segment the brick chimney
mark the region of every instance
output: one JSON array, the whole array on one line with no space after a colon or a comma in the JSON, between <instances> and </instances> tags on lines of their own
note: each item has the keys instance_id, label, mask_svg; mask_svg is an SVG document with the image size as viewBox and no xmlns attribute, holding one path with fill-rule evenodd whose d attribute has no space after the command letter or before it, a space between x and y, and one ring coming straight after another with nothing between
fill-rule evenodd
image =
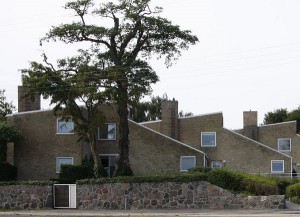
<instances>
[{"instance_id":1,"label":"brick chimney","mask_svg":"<svg viewBox=\"0 0 300 217\"><path fill-rule=\"evenodd\" d=\"M163 100L161 104L162 108L162 126L161 124L162 133L172 138L177 140L178 138L178 100L177 102L174 98L173 100Z\"/></svg>"},{"instance_id":2,"label":"brick chimney","mask_svg":"<svg viewBox=\"0 0 300 217\"><path fill-rule=\"evenodd\" d=\"M40 95L36 95L32 100L31 97L25 97L25 88L22 86L18 86L18 112L32 111L36 110L40 110L41 108L41 104Z\"/></svg>"},{"instance_id":3,"label":"brick chimney","mask_svg":"<svg viewBox=\"0 0 300 217\"><path fill-rule=\"evenodd\" d=\"M258 135L257 122L257 111L244 111L243 114L243 135L254 140L257 140Z\"/></svg>"}]
</instances>

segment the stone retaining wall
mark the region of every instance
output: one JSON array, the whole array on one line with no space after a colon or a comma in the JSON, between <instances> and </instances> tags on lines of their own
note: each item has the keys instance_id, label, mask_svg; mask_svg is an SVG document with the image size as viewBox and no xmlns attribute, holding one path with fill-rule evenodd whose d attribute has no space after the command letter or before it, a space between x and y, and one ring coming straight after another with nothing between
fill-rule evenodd
<instances>
[{"instance_id":1,"label":"stone retaining wall","mask_svg":"<svg viewBox=\"0 0 300 217\"><path fill-rule=\"evenodd\" d=\"M166 182L168 183L120 183L112 184L90 185L77 185L77 201L78 209L112 209L116 210L129 209L183 209L187 208L208 209L281 209L285 208L285 195L263 196L251 196L245 197L235 194L204 181L200 182L182 183Z\"/></svg>"},{"instance_id":2,"label":"stone retaining wall","mask_svg":"<svg viewBox=\"0 0 300 217\"><path fill-rule=\"evenodd\" d=\"M50 186L23 185L9 185L7 186L0 186L0 208L25 209L33 209L48 208L52 208L53 204L52 185Z\"/></svg>"},{"instance_id":3,"label":"stone retaining wall","mask_svg":"<svg viewBox=\"0 0 300 217\"><path fill-rule=\"evenodd\" d=\"M77 205L78 209L112 209L116 210L133 209L184 209L188 208L207 209L279 209L285 208L285 199L284 195L265 196L251 196L245 197L235 194L204 181L199 182L181 183L170 182L162 183L119 183L111 184L77 185ZM0 208L25 209L30 209L53 208L53 203L52 186L16 185L10 185L8 186L0 186Z\"/></svg>"}]
</instances>

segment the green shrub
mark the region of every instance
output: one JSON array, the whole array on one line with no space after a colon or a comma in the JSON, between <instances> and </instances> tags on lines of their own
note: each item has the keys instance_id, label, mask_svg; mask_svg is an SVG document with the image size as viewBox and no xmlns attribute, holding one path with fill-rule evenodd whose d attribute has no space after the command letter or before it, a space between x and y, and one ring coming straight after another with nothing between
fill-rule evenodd
<instances>
[{"instance_id":1,"label":"green shrub","mask_svg":"<svg viewBox=\"0 0 300 217\"><path fill-rule=\"evenodd\" d=\"M68 165L65 164L61 165L61 169L60 172L59 177L63 182L63 180L68 181L73 183L74 182L77 180L81 179L85 179L88 178L88 172L84 166L80 165Z\"/></svg>"},{"instance_id":2,"label":"green shrub","mask_svg":"<svg viewBox=\"0 0 300 217\"><path fill-rule=\"evenodd\" d=\"M208 181L212 184L216 185L225 189L236 192L241 192L243 189L242 183L243 177L240 173L237 173L223 168L221 169L215 169L210 172L208 177Z\"/></svg>"},{"instance_id":3,"label":"green shrub","mask_svg":"<svg viewBox=\"0 0 300 217\"><path fill-rule=\"evenodd\" d=\"M273 177L272 179L277 183L279 194L284 195L286 194L286 188L290 185L297 183L298 183L298 180L296 179L285 178L279 177Z\"/></svg>"},{"instance_id":4,"label":"green shrub","mask_svg":"<svg viewBox=\"0 0 300 217\"><path fill-rule=\"evenodd\" d=\"M113 183L145 183L145 182L149 183L170 182L176 182L181 183L185 182L202 181L207 181L208 177L208 174L195 173L193 174L187 174L161 175L137 176L120 176L112 178L89 179L79 180L76 181L76 184L94 184Z\"/></svg>"},{"instance_id":5,"label":"green shrub","mask_svg":"<svg viewBox=\"0 0 300 217\"><path fill-rule=\"evenodd\" d=\"M278 193L278 188L276 184L268 181L264 181L257 179L254 177L249 177L247 178L245 177L242 182L242 186L243 190L251 194L258 195L277 195Z\"/></svg>"},{"instance_id":6,"label":"green shrub","mask_svg":"<svg viewBox=\"0 0 300 217\"><path fill-rule=\"evenodd\" d=\"M0 181L6 181L15 180L17 177L17 167L14 166L7 163L0 163Z\"/></svg>"},{"instance_id":7,"label":"green shrub","mask_svg":"<svg viewBox=\"0 0 300 217\"><path fill-rule=\"evenodd\" d=\"M267 177L250 175L242 172L233 171L223 168L215 169L208 173L208 181L213 184L236 193L244 193L254 195L273 195L278 194L279 190L278 183L274 179Z\"/></svg>"},{"instance_id":8,"label":"green shrub","mask_svg":"<svg viewBox=\"0 0 300 217\"><path fill-rule=\"evenodd\" d=\"M2 181L0 182L0 186L15 185L31 185L44 186L56 184L58 182L48 181L34 181L28 180L30 181L24 181L17 180L13 181Z\"/></svg>"},{"instance_id":9,"label":"green shrub","mask_svg":"<svg viewBox=\"0 0 300 217\"><path fill-rule=\"evenodd\" d=\"M188 172L191 173L199 172L202 173L208 173L212 171L212 168L210 167L195 167L188 169Z\"/></svg>"},{"instance_id":10,"label":"green shrub","mask_svg":"<svg viewBox=\"0 0 300 217\"><path fill-rule=\"evenodd\" d=\"M118 165L117 170L116 168L115 175L118 176L133 176L133 172L130 167L131 166L125 165Z\"/></svg>"},{"instance_id":11,"label":"green shrub","mask_svg":"<svg viewBox=\"0 0 300 217\"><path fill-rule=\"evenodd\" d=\"M300 202L300 183L296 183L296 184L291 185L286 188L286 197L290 199L291 201L299 204Z\"/></svg>"},{"instance_id":12,"label":"green shrub","mask_svg":"<svg viewBox=\"0 0 300 217\"><path fill-rule=\"evenodd\" d=\"M85 169L87 173L87 178L93 178L95 177L94 172L94 161L92 155L89 157L85 156L84 160L82 161L82 165Z\"/></svg>"}]
</instances>

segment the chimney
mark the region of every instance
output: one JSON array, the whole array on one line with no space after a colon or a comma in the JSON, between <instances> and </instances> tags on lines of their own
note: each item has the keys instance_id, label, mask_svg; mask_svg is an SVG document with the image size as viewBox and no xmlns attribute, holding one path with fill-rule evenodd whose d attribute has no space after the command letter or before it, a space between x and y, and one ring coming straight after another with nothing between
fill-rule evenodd
<instances>
[{"instance_id":1,"label":"chimney","mask_svg":"<svg viewBox=\"0 0 300 217\"><path fill-rule=\"evenodd\" d=\"M244 111L243 114L243 135L254 140L257 140L258 135L257 126L257 111L253 111L249 110L251 111Z\"/></svg>"},{"instance_id":2,"label":"chimney","mask_svg":"<svg viewBox=\"0 0 300 217\"><path fill-rule=\"evenodd\" d=\"M40 110L41 108L41 104L40 95L36 95L33 99L29 96L25 97L25 88L22 86L18 86L18 112L32 111L36 110Z\"/></svg>"},{"instance_id":3,"label":"chimney","mask_svg":"<svg viewBox=\"0 0 300 217\"><path fill-rule=\"evenodd\" d=\"M177 102L174 98L173 100L164 100L161 102L162 110L162 133L172 138L177 140L178 138L178 100Z\"/></svg>"}]
</instances>

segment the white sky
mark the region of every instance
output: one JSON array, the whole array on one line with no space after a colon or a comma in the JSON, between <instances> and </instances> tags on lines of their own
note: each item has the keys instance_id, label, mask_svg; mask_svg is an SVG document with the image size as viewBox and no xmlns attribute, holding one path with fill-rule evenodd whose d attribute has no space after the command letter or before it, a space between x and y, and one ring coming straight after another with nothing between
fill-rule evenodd
<instances>
[{"instance_id":1,"label":"white sky","mask_svg":"<svg viewBox=\"0 0 300 217\"><path fill-rule=\"evenodd\" d=\"M264 113L280 108L295 109L299 106L299 93L300 45L300 1L294 0L152 0L153 5L163 6L164 10L163 16L185 29L189 29L200 39L200 43L191 47L189 51L185 52L178 62L168 69L163 64L163 60L152 59L152 66L157 72L160 78L160 82L153 86L153 95L161 95L167 93L168 97L178 99L180 111L193 112L195 115L222 111L224 116L224 126L233 129L242 127L242 112L250 109L258 111L259 124L263 122ZM39 40L49 30L52 25L57 25L72 18L71 11L67 11L62 8L66 0L10 0L1 2L0 25L0 54L1 58L0 71L0 89L5 89L8 100L17 105L17 86L21 84L21 74L19 69L28 68L28 61L41 61L41 54L44 50L52 61L64 56L71 51L57 42L40 47ZM43 103L43 108L49 108L48 103Z\"/></svg>"}]
</instances>

